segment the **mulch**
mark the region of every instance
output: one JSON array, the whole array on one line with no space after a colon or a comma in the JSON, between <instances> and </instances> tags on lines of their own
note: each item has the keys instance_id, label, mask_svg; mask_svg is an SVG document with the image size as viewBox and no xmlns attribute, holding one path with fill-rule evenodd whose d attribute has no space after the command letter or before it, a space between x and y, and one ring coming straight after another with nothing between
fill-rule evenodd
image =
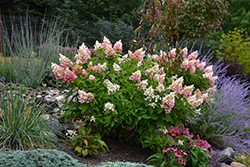
<instances>
[{"instance_id":1,"label":"mulch","mask_svg":"<svg viewBox=\"0 0 250 167\"><path fill-rule=\"evenodd\" d=\"M87 164L91 166L100 164L101 162L105 162L109 161L114 162L118 161L123 162L131 162L144 164L151 165L154 163L152 162L147 162L147 158L156 152L154 152L154 151L149 148L142 148L142 146L132 142L127 143L116 138L111 137L109 136L105 136L102 140L106 143L109 149L109 152L107 152L103 155L99 157L100 156L92 156L80 157L76 155L69 142L61 143L63 146L57 148L57 149L65 152L70 155L80 163L85 164ZM218 155L219 154L215 153L212 159L211 158L208 164L211 167L216 167L215 159L216 159Z\"/></svg>"}]
</instances>

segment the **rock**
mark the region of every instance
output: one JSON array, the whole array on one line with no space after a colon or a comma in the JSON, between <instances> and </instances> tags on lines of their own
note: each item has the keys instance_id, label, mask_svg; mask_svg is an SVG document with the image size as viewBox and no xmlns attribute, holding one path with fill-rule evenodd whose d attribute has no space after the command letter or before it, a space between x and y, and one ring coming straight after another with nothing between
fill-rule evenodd
<instances>
[{"instance_id":1,"label":"rock","mask_svg":"<svg viewBox=\"0 0 250 167\"><path fill-rule=\"evenodd\" d=\"M58 108L53 108L53 112L59 112L61 110Z\"/></svg>"},{"instance_id":2,"label":"rock","mask_svg":"<svg viewBox=\"0 0 250 167\"><path fill-rule=\"evenodd\" d=\"M221 156L214 161L216 162L218 166L223 166L224 164L222 163L228 164L226 165L230 165L233 161L234 160L227 155L222 155L224 156Z\"/></svg>"},{"instance_id":3,"label":"rock","mask_svg":"<svg viewBox=\"0 0 250 167\"><path fill-rule=\"evenodd\" d=\"M45 101L48 102L53 103L57 100L51 95L46 95L44 98Z\"/></svg>"},{"instance_id":4,"label":"rock","mask_svg":"<svg viewBox=\"0 0 250 167\"><path fill-rule=\"evenodd\" d=\"M58 141L58 138L56 134L52 132L48 131L41 131L41 134L45 136L43 137L51 137L55 140Z\"/></svg>"},{"instance_id":5,"label":"rock","mask_svg":"<svg viewBox=\"0 0 250 167\"><path fill-rule=\"evenodd\" d=\"M60 103L64 103L65 101L65 97L67 96L63 95L61 95L56 97L55 97L58 102Z\"/></svg>"},{"instance_id":6,"label":"rock","mask_svg":"<svg viewBox=\"0 0 250 167\"><path fill-rule=\"evenodd\" d=\"M65 130L65 127L61 124L60 124L58 120L54 119L48 119L50 120L46 120L46 123L52 132L58 135L61 135L61 132Z\"/></svg>"},{"instance_id":7,"label":"rock","mask_svg":"<svg viewBox=\"0 0 250 167\"><path fill-rule=\"evenodd\" d=\"M53 89L48 91L53 95L58 95L60 91L57 89Z\"/></svg>"},{"instance_id":8,"label":"rock","mask_svg":"<svg viewBox=\"0 0 250 167\"><path fill-rule=\"evenodd\" d=\"M228 165L224 165L221 167L231 167Z\"/></svg>"},{"instance_id":9,"label":"rock","mask_svg":"<svg viewBox=\"0 0 250 167\"><path fill-rule=\"evenodd\" d=\"M240 163L236 162L232 162L230 165L230 167L246 167L246 166Z\"/></svg>"},{"instance_id":10,"label":"rock","mask_svg":"<svg viewBox=\"0 0 250 167\"><path fill-rule=\"evenodd\" d=\"M234 158L236 154L234 150L230 147L227 147L227 148L220 152L219 156L221 157L222 156L226 155L231 158L234 159Z\"/></svg>"}]
</instances>

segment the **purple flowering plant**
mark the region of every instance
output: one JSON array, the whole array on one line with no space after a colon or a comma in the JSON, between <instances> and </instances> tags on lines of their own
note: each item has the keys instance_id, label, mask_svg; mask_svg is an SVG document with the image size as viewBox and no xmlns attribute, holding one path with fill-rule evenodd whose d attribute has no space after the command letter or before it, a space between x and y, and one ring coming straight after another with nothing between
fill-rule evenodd
<instances>
[{"instance_id":1,"label":"purple flowering plant","mask_svg":"<svg viewBox=\"0 0 250 167\"><path fill-rule=\"evenodd\" d=\"M250 119L250 107L249 90L250 86L248 82L243 80L238 79L237 76L233 76L229 77L225 76L226 72L228 66L226 66L219 62L213 66L213 71L219 76L215 83L216 87L216 91L210 98L211 103L205 103L201 106L200 115L197 120L191 122L191 128L195 133L199 133L201 137L207 140L211 143L218 146L223 148L228 146L239 149L245 149L244 138L249 132Z\"/></svg>"},{"instance_id":2,"label":"purple flowering plant","mask_svg":"<svg viewBox=\"0 0 250 167\"><path fill-rule=\"evenodd\" d=\"M212 66L207 66L205 69L206 64L197 59L197 52L192 52L189 56L186 49L172 49L168 53L161 51L159 55L149 55L145 56L143 49L139 49L134 52L128 50L128 54L122 56L122 44L120 40L113 45L108 39L104 37L103 43L96 42L93 53L83 43L79 48L73 62L65 56L60 53L60 66L52 62L52 68L57 80L67 83L68 95L63 107L65 111L63 117L73 121L86 118L86 116L96 118L92 128L94 132L101 135L105 132L119 136L126 140L130 140L134 139L141 142L144 147L149 147L153 145L152 141L159 137L155 131L158 126L161 129L167 128L181 124L190 118L197 117L197 111L202 103L209 103L209 96L215 92L213 86L217 77L213 75ZM171 145L171 139L162 138L158 145L161 149L163 145Z\"/></svg>"}]
</instances>

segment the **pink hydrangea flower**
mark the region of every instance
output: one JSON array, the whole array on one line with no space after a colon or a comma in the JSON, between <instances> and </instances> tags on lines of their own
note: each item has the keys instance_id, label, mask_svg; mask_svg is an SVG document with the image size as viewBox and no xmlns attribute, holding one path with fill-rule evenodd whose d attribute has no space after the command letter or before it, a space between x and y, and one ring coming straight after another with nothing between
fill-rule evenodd
<instances>
[{"instance_id":1,"label":"pink hydrangea flower","mask_svg":"<svg viewBox=\"0 0 250 167\"><path fill-rule=\"evenodd\" d=\"M61 54L59 54L60 56L59 61L62 63L60 65L64 67L66 70L66 68L70 68L73 64L73 62L68 58Z\"/></svg>"},{"instance_id":2,"label":"pink hydrangea flower","mask_svg":"<svg viewBox=\"0 0 250 167\"><path fill-rule=\"evenodd\" d=\"M54 63L50 63L53 64L51 66L53 70L52 70L57 80L62 79L64 75L64 71L65 71L63 68L58 65Z\"/></svg>"},{"instance_id":3,"label":"pink hydrangea flower","mask_svg":"<svg viewBox=\"0 0 250 167\"><path fill-rule=\"evenodd\" d=\"M84 76L88 76L88 74L86 70L81 68L83 67L82 66L78 64L77 64L73 66L72 69L73 73L77 75L82 74Z\"/></svg>"},{"instance_id":4,"label":"pink hydrangea flower","mask_svg":"<svg viewBox=\"0 0 250 167\"><path fill-rule=\"evenodd\" d=\"M87 60L90 59L91 59L91 51L86 47L84 43L79 47L78 53L75 57L75 60L80 63L83 64L87 63Z\"/></svg>"},{"instance_id":5,"label":"pink hydrangea flower","mask_svg":"<svg viewBox=\"0 0 250 167\"><path fill-rule=\"evenodd\" d=\"M63 83L67 82L71 83L75 82L74 81L77 77L74 73L67 68L66 67L63 78Z\"/></svg>"},{"instance_id":6,"label":"pink hydrangea flower","mask_svg":"<svg viewBox=\"0 0 250 167\"><path fill-rule=\"evenodd\" d=\"M86 93L85 91L79 90L78 92L79 96L78 97L78 101L81 103L89 103L94 99L94 95L91 93Z\"/></svg>"},{"instance_id":7,"label":"pink hydrangea flower","mask_svg":"<svg viewBox=\"0 0 250 167\"><path fill-rule=\"evenodd\" d=\"M106 57L111 56L115 57L117 53L116 52L110 45L106 45L104 49L105 51Z\"/></svg>"},{"instance_id":8,"label":"pink hydrangea flower","mask_svg":"<svg viewBox=\"0 0 250 167\"><path fill-rule=\"evenodd\" d=\"M183 77L178 78L177 80L173 81L171 85L170 85L168 89L169 89L181 94L182 92L182 85L184 80Z\"/></svg>"},{"instance_id":9,"label":"pink hydrangea flower","mask_svg":"<svg viewBox=\"0 0 250 167\"><path fill-rule=\"evenodd\" d=\"M185 85L183 90L182 93L182 94L184 97L188 97L192 95L192 91L194 90L194 85L187 86Z\"/></svg>"},{"instance_id":10,"label":"pink hydrangea flower","mask_svg":"<svg viewBox=\"0 0 250 167\"><path fill-rule=\"evenodd\" d=\"M141 81L141 74L140 70L135 71L137 72L132 73L132 75L128 78L131 80L135 82L137 81L139 84Z\"/></svg>"},{"instance_id":11,"label":"pink hydrangea flower","mask_svg":"<svg viewBox=\"0 0 250 167\"><path fill-rule=\"evenodd\" d=\"M186 46L183 50L182 48L182 51L179 53L182 54L182 57L186 57L188 54L188 50Z\"/></svg>"},{"instance_id":12,"label":"pink hydrangea flower","mask_svg":"<svg viewBox=\"0 0 250 167\"><path fill-rule=\"evenodd\" d=\"M120 40L115 43L113 48L118 51L122 51L123 50L121 40Z\"/></svg>"},{"instance_id":13,"label":"pink hydrangea flower","mask_svg":"<svg viewBox=\"0 0 250 167\"><path fill-rule=\"evenodd\" d=\"M141 48L137 50L133 53L132 54L130 50L129 52L129 56L132 58L135 58L137 60L141 60L139 61L143 60L143 59L145 52L144 50L143 52L143 48Z\"/></svg>"},{"instance_id":14,"label":"pink hydrangea flower","mask_svg":"<svg viewBox=\"0 0 250 167\"><path fill-rule=\"evenodd\" d=\"M162 105L161 103L160 107L165 109L166 113L170 113L172 109L175 105L175 92L171 92L171 93L167 95L165 93L165 97L163 97L162 101Z\"/></svg>"},{"instance_id":15,"label":"pink hydrangea flower","mask_svg":"<svg viewBox=\"0 0 250 167\"><path fill-rule=\"evenodd\" d=\"M175 58L176 56L176 48L173 48L173 49L169 51L168 56L170 58Z\"/></svg>"},{"instance_id":16,"label":"pink hydrangea flower","mask_svg":"<svg viewBox=\"0 0 250 167\"><path fill-rule=\"evenodd\" d=\"M197 59L198 55L197 51L196 51L192 53L188 56L188 60L193 60Z\"/></svg>"},{"instance_id":17,"label":"pink hydrangea flower","mask_svg":"<svg viewBox=\"0 0 250 167\"><path fill-rule=\"evenodd\" d=\"M89 80L95 80L95 76L91 75L89 76Z\"/></svg>"},{"instance_id":18,"label":"pink hydrangea flower","mask_svg":"<svg viewBox=\"0 0 250 167\"><path fill-rule=\"evenodd\" d=\"M141 82L136 84L138 90L139 89L145 90L147 85L148 85L147 81L148 83L148 79L142 81Z\"/></svg>"}]
</instances>

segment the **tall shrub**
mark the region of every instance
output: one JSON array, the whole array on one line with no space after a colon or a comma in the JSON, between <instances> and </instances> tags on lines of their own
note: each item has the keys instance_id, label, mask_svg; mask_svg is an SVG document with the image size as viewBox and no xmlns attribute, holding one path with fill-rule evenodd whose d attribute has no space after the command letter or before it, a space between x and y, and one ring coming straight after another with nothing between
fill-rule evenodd
<instances>
[{"instance_id":1,"label":"tall shrub","mask_svg":"<svg viewBox=\"0 0 250 167\"><path fill-rule=\"evenodd\" d=\"M249 60L250 54L250 47L249 49L250 43L249 38L244 38L244 33L245 29L237 29L236 27L233 31L229 31L229 33L222 35L221 43L222 47L222 49L221 50L217 50L216 53L218 58L223 58L223 59L225 62L229 62L234 68L238 70L238 74L242 73L246 75L247 74L250 72L250 58Z\"/></svg>"}]
</instances>

